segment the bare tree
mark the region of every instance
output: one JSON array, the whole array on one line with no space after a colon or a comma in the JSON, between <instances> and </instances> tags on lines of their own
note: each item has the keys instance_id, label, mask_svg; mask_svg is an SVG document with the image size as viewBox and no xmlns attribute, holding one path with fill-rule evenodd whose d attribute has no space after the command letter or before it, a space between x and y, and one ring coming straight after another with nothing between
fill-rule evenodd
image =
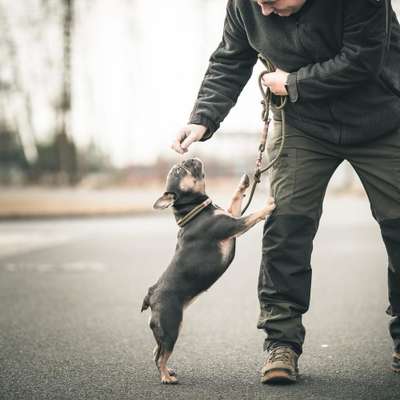
<instances>
[{"instance_id":1,"label":"bare tree","mask_svg":"<svg viewBox=\"0 0 400 400\"><path fill-rule=\"evenodd\" d=\"M37 159L37 149L32 118L32 113L31 98L29 92L22 87L21 80L21 74L17 48L10 27L5 8L0 2L0 23L1 29L0 42L0 46L3 56L1 62L2 70L5 74L0 75L0 90L3 100L8 103L8 109L12 108L12 112L6 111L4 106L0 118L3 118L3 125L13 125L11 128L18 137L17 140L21 145L26 160L32 163Z\"/></svg>"},{"instance_id":2,"label":"bare tree","mask_svg":"<svg viewBox=\"0 0 400 400\"><path fill-rule=\"evenodd\" d=\"M72 35L74 23L74 0L62 0L63 12L62 22L63 32L63 59L62 70L62 87L61 100L58 106L59 121L60 121L56 142L59 152L60 170L67 175L69 183L75 183L77 179L78 170L76 149L71 136L71 120L72 98L71 94L72 82Z\"/></svg>"},{"instance_id":3,"label":"bare tree","mask_svg":"<svg viewBox=\"0 0 400 400\"><path fill-rule=\"evenodd\" d=\"M56 130L54 142L58 167L58 182L72 184L77 182L78 178L78 160L76 147L71 134L72 88L72 48L73 44L74 14L74 8L75 4L74 0L58 0L57 2L48 0L41 0L46 13L50 18L55 16L60 19L60 27L62 30L62 55L60 91L54 106L56 113Z\"/></svg>"}]
</instances>

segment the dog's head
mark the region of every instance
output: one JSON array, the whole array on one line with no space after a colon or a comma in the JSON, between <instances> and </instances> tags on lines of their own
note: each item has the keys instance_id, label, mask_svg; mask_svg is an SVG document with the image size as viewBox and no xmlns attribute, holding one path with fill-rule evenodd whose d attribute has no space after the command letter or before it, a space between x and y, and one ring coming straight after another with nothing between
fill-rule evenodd
<instances>
[{"instance_id":1,"label":"dog's head","mask_svg":"<svg viewBox=\"0 0 400 400\"><path fill-rule=\"evenodd\" d=\"M153 205L153 209L164 209L172 205L179 204L188 204L205 195L205 176L203 164L201 160L197 158L192 158L175 165L170 170L167 177L165 192Z\"/></svg>"}]
</instances>

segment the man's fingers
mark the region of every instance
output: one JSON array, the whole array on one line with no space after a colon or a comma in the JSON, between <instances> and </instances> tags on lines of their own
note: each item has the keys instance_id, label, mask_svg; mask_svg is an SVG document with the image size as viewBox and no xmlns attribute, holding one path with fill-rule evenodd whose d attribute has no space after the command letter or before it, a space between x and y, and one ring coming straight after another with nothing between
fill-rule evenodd
<instances>
[{"instance_id":1,"label":"man's fingers","mask_svg":"<svg viewBox=\"0 0 400 400\"><path fill-rule=\"evenodd\" d=\"M179 131L175 139L171 145L170 147L177 152L181 154L185 153L187 150L182 148L181 145L182 141L187 137L187 134L186 130L183 129Z\"/></svg>"},{"instance_id":2,"label":"man's fingers","mask_svg":"<svg viewBox=\"0 0 400 400\"><path fill-rule=\"evenodd\" d=\"M175 150L177 153L181 154L185 153L184 149L181 148L179 143L175 142L170 145L171 149Z\"/></svg>"},{"instance_id":3,"label":"man's fingers","mask_svg":"<svg viewBox=\"0 0 400 400\"><path fill-rule=\"evenodd\" d=\"M188 148L193 142L198 141L202 138L207 129L205 126L193 124L190 124L183 128L179 131L170 147L177 152L181 154L188 152Z\"/></svg>"},{"instance_id":4,"label":"man's fingers","mask_svg":"<svg viewBox=\"0 0 400 400\"><path fill-rule=\"evenodd\" d=\"M262 83L264 86L268 86L269 87L272 83L273 80L272 79L273 77L271 76L275 73L266 73L268 74L264 74L262 78Z\"/></svg>"},{"instance_id":5,"label":"man's fingers","mask_svg":"<svg viewBox=\"0 0 400 400\"><path fill-rule=\"evenodd\" d=\"M184 149L187 149L193 142L197 140L197 136L194 134L192 133L188 136L187 136L185 140L181 143L181 147Z\"/></svg>"},{"instance_id":6,"label":"man's fingers","mask_svg":"<svg viewBox=\"0 0 400 400\"><path fill-rule=\"evenodd\" d=\"M171 148L172 149L179 153L182 153L182 149L180 147L180 143L176 140L173 142L172 142L170 146Z\"/></svg>"},{"instance_id":7,"label":"man's fingers","mask_svg":"<svg viewBox=\"0 0 400 400\"><path fill-rule=\"evenodd\" d=\"M180 143L178 142L174 142L171 146L171 148L180 154L183 154L187 152L188 150L181 147Z\"/></svg>"}]
</instances>

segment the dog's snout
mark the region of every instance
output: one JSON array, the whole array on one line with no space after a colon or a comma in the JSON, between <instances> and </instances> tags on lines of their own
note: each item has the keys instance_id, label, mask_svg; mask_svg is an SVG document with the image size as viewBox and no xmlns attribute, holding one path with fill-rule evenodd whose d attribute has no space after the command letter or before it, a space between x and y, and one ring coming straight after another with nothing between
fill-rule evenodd
<instances>
[{"instance_id":1,"label":"dog's snout","mask_svg":"<svg viewBox=\"0 0 400 400\"><path fill-rule=\"evenodd\" d=\"M204 178L203 164L202 161L197 158L193 158L183 161L182 165L189 170L192 175L197 178Z\"/></svg>"}]
</instances>

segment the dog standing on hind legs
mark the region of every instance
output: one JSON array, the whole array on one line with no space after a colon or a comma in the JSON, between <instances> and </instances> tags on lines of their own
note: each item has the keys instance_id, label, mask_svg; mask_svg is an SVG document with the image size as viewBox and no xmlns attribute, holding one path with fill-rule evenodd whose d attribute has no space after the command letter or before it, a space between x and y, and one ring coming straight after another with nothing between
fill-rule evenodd
<instances>
[{"instance_id":1,"label":"dog standing on hind legs","mask_svg":"<svg viewBox=\"0 0 400 400\"><path fill-rule=\"evenodd\" d=\"M197 296L209 288L226 270L233 260L235 251L235 239L269 215L275 207L274 200L268 197L265 207L244 217L240 217L242 200L249 185L248 175L243 176L235 192L227 211L213 204L205 193L205 176L203 164L199 159L193 158L174 165L168 173L165 192L154 204L154 209L164 209L171 206L180 229L175 253L169 265L155 285L150 287L144 299L141 311L151 308L151 316L149 324L155 339L154 360L159 371L162 383L173 384L178 382L175 372L166 366L178 337L184 310Z\"/></svg>"}]
</instances>

